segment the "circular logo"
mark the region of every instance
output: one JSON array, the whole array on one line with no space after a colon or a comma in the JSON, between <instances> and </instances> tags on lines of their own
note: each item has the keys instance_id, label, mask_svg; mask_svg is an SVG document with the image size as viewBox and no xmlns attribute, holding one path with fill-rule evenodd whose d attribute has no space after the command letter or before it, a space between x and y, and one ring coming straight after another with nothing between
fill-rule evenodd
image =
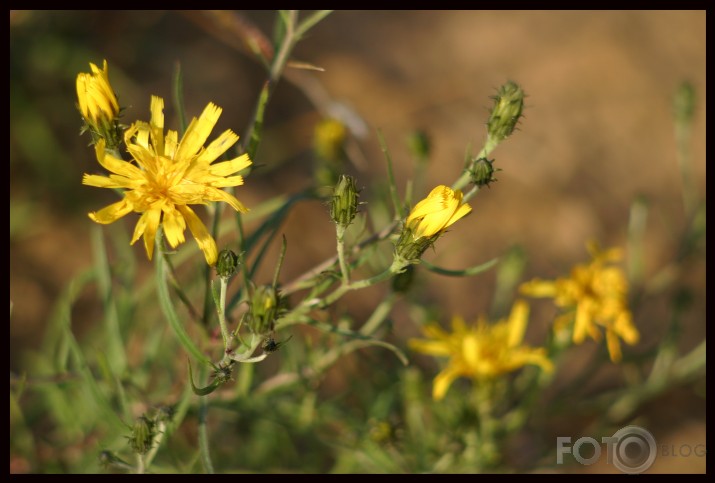
<instances>
[{"instance_id":1,"label":"circular logo","mask_svg":"<svg viewBox=\"0 0 715 483\"><path fill-rule=\"evenodd\" d=\"M657 447L655 439L650 432L645 429L638 426L631 425L623 428L614 433L613 437L616 441L612 451L613 465L621 471L628 474L636 474L641 473L649 468L655 460L657 451Z\"/></svg>"}]
</instances>

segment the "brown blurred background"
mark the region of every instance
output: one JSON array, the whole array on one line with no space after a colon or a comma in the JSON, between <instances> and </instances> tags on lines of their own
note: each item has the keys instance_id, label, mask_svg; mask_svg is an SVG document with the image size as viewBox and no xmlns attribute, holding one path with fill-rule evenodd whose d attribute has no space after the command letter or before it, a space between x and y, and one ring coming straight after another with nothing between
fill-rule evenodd
<instances>
[{"instance_id":1,"label":"brown blurred background","mask_svg":"<svg viewBox=\"0 0 715 483\"><path fill-rule=\"evenodd\" d=\"M311 184L313 126L324 114L348 112L353 121L354 165L348 168L366 188L364 200L369 202L370 188L385 181L385 164L374 130L382 129L395 163L397 180L401 191L414 171L406 137L417 128L429 134L433 148L424 195L436 184L451 184L459 175L468 143L477 151L484 139L490 97L505 80L516 80L528 94L521 129L494 151L499 181L473 198L471 216L454 226L427 258L440 266L455 268L478 264L504 253L513 244L522 246L528 258L527 276L556 277L587 258L584 241L594 238L606 246L624 246L630 205L636 196L645 196L650 205L645 250L645 274L651 276L673 259L684 220L672 111L674 92L684 80L694 84L697 102L691 148L697 191L705 198L706 19L704 11L549 11L338 11L327 17L296 48L294 58L325 68L324 72L300 72L311 94L282 79L267 110L264 139L255 162L266 165L241 188L242 199L249 207L280 193L299 191ZM228 42L195 12L87 12L15 11L10 13L10 295L13 306L10 328L10 370L21 371L23 349L37 345L55 299L72 277L91 264L87 212L111 203L113 194L81 185L81 174L97 169L86 136L78 137L80 121L75 105L75 76L107 58L110 78L126 111L124 120L147 119L150 93L167 99L167 126L176 126L169 86L176 61L182 64L187 113L196 116L210 100L225 109L215 132L230 128L243 134L265 76L264 70L240 44ZM308 202L291 213L284 228L290 246L283 275L288 281L334 253L333 228L322 205ZM445 323L453 312L471 318L488 311L494 291L494 271L467 280L422 274L426 302L441 307ZM650 409L663 423L652 430L659 441L704 441L705 401L675 392ZM697 295L683 334L683 351L705 338L705 266L686 266L680 280ZM667 320L660 315L668 300L653 303L635 315L646 348L662 336ZM75 323L81 327L97 316L98 302L88 293L76 306ZM663 471L704 472L705 458L669 459ZM274 12L240 12L243 18L270 36ZM394 336L401 341L418 333L398 309ZM369 315L369 302L349 296L344 305L358 318ZM544 332L536 321L529 332L536 341ZM148 270L141 243L133 248Z\"/></svg>"}]
</instances>

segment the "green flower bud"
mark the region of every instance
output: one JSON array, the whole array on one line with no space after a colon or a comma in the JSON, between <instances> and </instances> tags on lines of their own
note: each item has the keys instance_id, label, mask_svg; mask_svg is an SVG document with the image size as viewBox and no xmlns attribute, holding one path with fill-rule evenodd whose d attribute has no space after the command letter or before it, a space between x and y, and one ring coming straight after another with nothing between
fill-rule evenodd
<instances>
[{"instance_id":1,"label":"green flower bud","mask_svg":"<svg viewBox=\"0 0 715 483\"><path fill-rule=\"evenodd\" d=\"M330 201L330 214L333 221L338 224L347 227L352 222L358 211L358 198L359 194L356 187L356 181L354 177L347 175L341 175L334 189L334 193Z\"/></svg>"},{"instance_id":2,"label":"green flower bud","mask_svg":"<svg viewBox=\"0 0 715 483\"><path fill-rule=\"evenodd\" d=\"M216 270L219 277L227 279L234 275L239 265L238 257L231 249L223 249L219 254L216 266Z\"/></svg>"},{"instance_id":3,"label":"green flower bud","mask_svg":"<svg viewBox=\"0 0 715 483\"><path fill-rule=\"evenodd\" d=\"M497 95L491 98L495 101L488 123L488 134L492 141L497 143L502 141L512 134L522 113L523 107L524 93L520 86L510 80L499 88Z\"/></svg>"},{"instance_id":4,"label":"green flower bud","mask_svg":"<svg viewBox=\"0 0 715 483\"><path fill-rule=\"evenodd\" d=\"M252 333L260 335L265 335L271 333L274 328L275 322L285 311L285 299L271 286L260 286L255 289L252 297L249 303L250 309L247 317L248 325Z\"/></svg>"},{"instance_id":5,"label":"green flower bud","mask_svg":"<svg viewBox=\"0 0 715 483\"><path fill-rule=\"evenodd\" d=\"M135 452L139 454L146 454L152 446L155 435L155 422L143 415L136 419L136 421L131 430L131 435L128 439L130 445Z\"/></svg>"},{"instance_id":6,"label":"green flower bud","mask_svg":"<svg viewBox=\"0 0 715 483\"><path fill-rule=\"evenodd\" d=\"M473 161L473 163L469 171L472 182L479 187L485 186L483 185L489 186L490 183L497 180L492 176L495 171L493 167L494 160L489 160L485 158L480 158Z\"/></svg>"},{"instance_id":7,"label":"green flower bud","mask_svg":"<svg viewBox=\"0 0 715 483\"><path fill-rule=\"evenodd\" d=\"M232 380L232 368L230 364L228 365L219 364L219 365L215 367L213 374L214 379L220 384L223 384L231 380Z\"/></svg>"}]
</instances>

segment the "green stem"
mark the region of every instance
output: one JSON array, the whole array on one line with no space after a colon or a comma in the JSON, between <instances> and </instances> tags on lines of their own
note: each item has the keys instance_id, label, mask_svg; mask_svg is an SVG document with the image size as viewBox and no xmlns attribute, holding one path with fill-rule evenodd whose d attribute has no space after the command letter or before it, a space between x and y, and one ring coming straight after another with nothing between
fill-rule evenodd
<instances>
[{"instance_id":1,"label":"green stem","mask_svg":"<svg viewBox=\"0 0 715 483\"><path fill-rule=\"evenodd\" d=\"M346 264L345 252L344 235L347 228L339 223L336 223L337 252L343 285L348 285L350 276L349 267L347 263Z\"/></svg>"},{"instance_id":2,"label":"green stem","mask_svg":"<svg viewBox=\"0 0 715 483\"><path fill-rule=\"evenodd\" d=\"M376 276L370 278L357 281L346 285L342 285L330 294L318 304L319 307L324 308L335 302L348 292L354 290L362 289L374 285L390 278L400 271L395 269L395 263L391 267Z\"/></svg>"},{"instance_id":3,"label":"green stem","mask_svg":"<svg viewBox=\"0 0 715 483\"><path fill-rule=\"evenodd\" d=\"M220 293L218 303L216 307L218 317L223 340L225 351L230 349L231 336L228 330L225 315L226 297L227 291L228 279L220 276Z\"/></svg>"},{"instance_id":4,"label":"green stem","mask_svg":"<svg viewBox=\"0 0 715 483\"><path fill-rule=\"evenodd\" d=\"M208 407L206 398L199 398L199 422L198 433L200 453L202 462L206 473L211 474L215 473L211 458L208 440L207 423L207 419Z\"/></svg>"},{"instance_id":5,"label":"green stem","mask_svg":"<svg viewBox=\"0 0 715 483\"><path fill-rule=\"evenodd\" d=\"M366 335L371 335L388 316L397 299L397 295L395 292L391 292L387 297L380 302L373 312L370 317L360 329L360 333Z\"/></svg>"}]
</instances>

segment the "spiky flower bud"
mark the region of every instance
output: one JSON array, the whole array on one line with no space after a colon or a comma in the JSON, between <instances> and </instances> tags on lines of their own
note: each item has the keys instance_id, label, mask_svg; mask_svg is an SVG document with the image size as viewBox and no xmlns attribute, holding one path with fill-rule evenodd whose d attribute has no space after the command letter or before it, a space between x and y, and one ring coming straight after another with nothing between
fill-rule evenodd
<instances>
[{"instance_id":1,"label":"spiky flower bud","mask_svg":"<svg viewBox=\"0 0 715 483\"><path fill-rule=\"evenodd\" d=\"M219 253L216 268L218 276L225 279L228 279L234 275L239 265L238 257L231 249L224 249Z\"/></svg>"},{"instance_id":2,"label":"spiky flower bud","mask_svg":"<svg viewBox=\"0 0 715 483\"><path fill-rule=\"evenodd\" d=\"M136 419L136 421L131 430L131 435L129 438L129 444L136 453L141 454L146 454L152 446L156 432L155 429L155 422L143 415Z\"/></svg>"},{"instance_id":3,"label":"spiky flower bud","mask_svg":"<svg viewBox=\"0 0 715 483\"><path fill-rule=\"evenodd\" d=\"M515 128L522 113L523 107L524 93L520 86L510 80L499 88L497 95L492 97L494 101L494 106L491 111L488 123L488 134L492 142L499 143L511 135Z\"/></svg>"},{"instance_id":4,"label":"spiky flower bud","mask_svg":"<svg viewBox=\"0 0 715 483\"><path fill-rule=\"evenodd\" d=\"M359 194L356 185L356 181L354 177L347 175L341 175L334 189L333 195L330 201L330 214L333 221L341 226L346 227L352 222L358 211L358 198Z\"/></svg>"},{"instance_id":5,"label":"spiky flower bud","mask_svg":"<svg viewBox=\"0 0 715 483\"><path fill-rule=\"evenodd\" d=\"M248 325L252 333L260 335L266 335L273 331L275 322L285 311L285 300L276 289L268 285L256 287L249 303L249 312L247 316Z\"/></svg>"},{"instance_id":6,"label":"spiky flower bud","mask_svg":"<svg viewBox=\"0 0 715 483\"><path fill-rule=\"evenodd\" d=\"M480 158L473 161L473 163L469 171L471 180L476 186L481 187L485 185L488 186L492 182L497 180L493 176L495 170L493 166L494 160L489 160L485 158Z\"/></svg>"}]
</instances>

